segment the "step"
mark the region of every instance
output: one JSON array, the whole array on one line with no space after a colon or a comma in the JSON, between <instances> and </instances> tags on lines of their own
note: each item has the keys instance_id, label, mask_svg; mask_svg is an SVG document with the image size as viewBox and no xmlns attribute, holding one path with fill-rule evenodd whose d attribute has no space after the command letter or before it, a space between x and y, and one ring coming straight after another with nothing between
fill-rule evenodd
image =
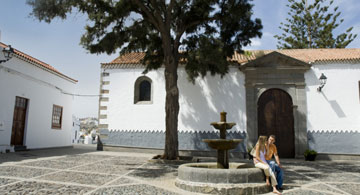
<instances>
[{"instance_id":1,"label":"step","mask_svg":"<svg viewBox=\"0 0 360 195\"><path fill-rule=\"evenodd\" d=\"M26 146L19 145L15 145L14 147L14 151L16 152L21 151L27 151L28 150Z\"/></svg>"}]
</instances>

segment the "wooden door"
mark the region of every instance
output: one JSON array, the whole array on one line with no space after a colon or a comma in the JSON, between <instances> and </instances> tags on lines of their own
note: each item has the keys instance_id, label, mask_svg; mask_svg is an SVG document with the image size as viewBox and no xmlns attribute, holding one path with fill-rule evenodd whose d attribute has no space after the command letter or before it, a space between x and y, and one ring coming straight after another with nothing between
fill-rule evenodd
<instances>
[{"instance_id":1,"label":"wooden door","mask_svg":"<svg viewBox=\"0 0 360 195\"><path fill-rule=\"evenodd\" d=\"M23 145L24 135L25 125L27 109L28 100L24 98L20 97L16 97L15 104L13 119L12 131L11 140L11 145L18 145L22 146Z\"/></svg>"},{"instance_id":2,"label":"wooden door","mask_svg":"<svg viewBox=\"0 0 360 195\"><path fill-rule=\"evenodd\" d=\"M258 101L258 135L264 135L268 136L272 134L276 136L276 141L275 145L277 146L279 156L283 158L295 158L295 146L294 139L295 141L294 130L293 105L290 95L282 90L278 89L271 89L264 92L260 97Z\"/></svg>"}]
</instances>

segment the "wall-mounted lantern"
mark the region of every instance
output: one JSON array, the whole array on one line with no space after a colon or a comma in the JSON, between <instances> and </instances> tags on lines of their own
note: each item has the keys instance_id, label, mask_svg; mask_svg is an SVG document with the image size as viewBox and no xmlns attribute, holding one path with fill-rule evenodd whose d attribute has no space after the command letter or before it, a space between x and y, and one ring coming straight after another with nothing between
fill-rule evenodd
<instances>
[{"instance_id":1,"label":"wall-mounted lantern","mask_svg":"<svg viewBox=\"0 0 360 195\"><path fill-rule=\"evenodd\" d=\"M15 52L14 51L12 47L10 46L12 45L9 45L9 49L3 48L3 49L2 51L5 58L5 60L0 60L0 64L1 63L5 62L11 59L12 58L11 54Z\"/></svg>"},{"instance_id":2,"label":"wall-mounted lantern","mask_svg":"<svg viewBox=\"0 0 360 195\"><path fill-rule=\"evenodd\" d=\"M320 84L320 85L317 89L320 93L322 89L326 83L327 79L327 78L324 74L323 72L319 78Z\"/></svg>"}]
</instances>

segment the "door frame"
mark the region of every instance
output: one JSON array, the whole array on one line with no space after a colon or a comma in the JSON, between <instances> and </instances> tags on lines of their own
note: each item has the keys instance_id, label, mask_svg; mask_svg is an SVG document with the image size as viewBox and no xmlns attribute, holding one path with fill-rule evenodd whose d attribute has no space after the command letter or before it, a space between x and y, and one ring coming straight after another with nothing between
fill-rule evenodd
<instances>
[{"instance_id":1,"label":"door frame","mask_svg":"<svg viewBox=\"0 0 360 195\"><path fill-rule=\"evenodd\" d=\"M294 130L295 136L295 158L303 156L304 151L308 148L307 125L307 116L306 87L304 74L311 68L310 64L298 60L278 52L274 51L274 52L264 55L241 66L240 70L245 74L246 107L247 146L252 147L255 145L258 138L258 123L257 102L262 93L271 88L278 88L288 93L293 101Z\"/></svg>"},{"instance_id":2,"label":"door frame","mask_svg":"<svg viewBox=\"0 0 360 195\"><path fill-rule=\"evenodd\" d=\"M22 146L26 146L27 129L28 122L28 118L29 108L30 100L27 98L20 96L15 96L14 106L13 108L12 119L11 128L10 141L10 145L12 146L16 146L11 144L12 140L12 134L14 118L14 115L16 103L16 99L17 97L21 98L26 99L26 107L24 123L24 128L23 135Z\"/></svg>"}]
</instances>

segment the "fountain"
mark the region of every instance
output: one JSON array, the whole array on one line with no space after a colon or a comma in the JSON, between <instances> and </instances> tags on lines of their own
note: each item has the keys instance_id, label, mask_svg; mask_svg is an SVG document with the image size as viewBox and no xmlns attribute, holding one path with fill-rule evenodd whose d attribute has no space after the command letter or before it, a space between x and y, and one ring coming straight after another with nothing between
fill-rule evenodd
<instances>
[{"instance_id":1,"label":"fountain","mask_svg":"<svg viewBox=\"0 0 360 195\"><path fill-rule=\"evenodd\" d=\"M226 120L226 114L228 114L224 111L220 113L220 122L212 122L211 124L214 128L219 130L220 132L220 139L204 139L203 141L207 143L210 147L217 150L217 168L223 168L228 169L229 167L229 154L228 150L236 148L237 145L241 142L242 142L242 139L238 139L228 140L226 138L226 131L230 129L237 124L235 123L227 123Z\"/></svg>"},{"instance_id":2,"label":"fountain","mask_svg":"<svg viewBox=\"0 0 360 195\"><path fill-rule=\"evenodd\" d=\"M180 188L189 191L210 194L257 194L270 192L271 189L265 184L265 177L261 169L255 168L252 163L229 163L229 150L235 149L237 145L243 141L242 139L226 139L226 131L232 128L237 123L230 123L226 122L226 112L220 112L220 122L214 122L210 124L215 128L220 131L220 139L206 139L202 140L210 147L217 150L217 163L206 162L198 163L190 163L179 166L178 171L178 176L175 182L175 185Z\"/></svg>"}]
</instances>

